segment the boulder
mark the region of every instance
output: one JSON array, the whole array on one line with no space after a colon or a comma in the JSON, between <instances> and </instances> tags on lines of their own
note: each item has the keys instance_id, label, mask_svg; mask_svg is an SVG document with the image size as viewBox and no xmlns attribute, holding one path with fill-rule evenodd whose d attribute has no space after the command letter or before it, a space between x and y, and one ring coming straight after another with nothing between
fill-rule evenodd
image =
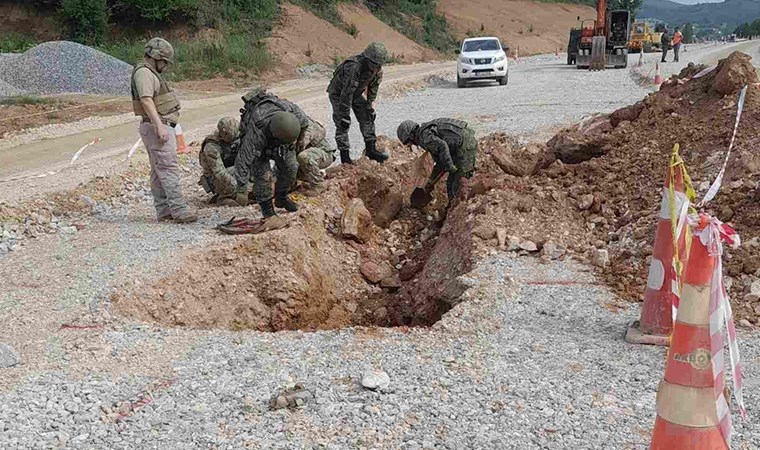
<instances>
[{"instance_id":1,"label":"boulder","mask_svg":"<svg viewBox=\"0 0 760 450\"><path fill-rule=\"evenodd\" d=\"M553 260L560 259L566 253L567 249L564 245L556 243L552 241L546 241L541 250L541 257L544 259Z\"/></svg>"},{"instance_id":2,"label":"boulder","mask_svg":"<svg viewBox=\"0 0 760 450\"><path fill-rule=\"evenodd\" d=\"M390 191L383 199L374 215L374 224L382 228L387 228L400 212L404 201L404 197L402 193L397 191Z\"/></svg>"},{"instance_id":3,"label":"boulder","mask_svg":"<svg viewBox=\"0 0 760 450\"><path fill-rule=\"evenodd\" d=\"M599 116L582 122L576 126L561 131L550 140L547 145L557 159L566 164L577 164L602 155L606 152L606 145L605 134L613 129L608 116Z\"/></svg>"},{"instance_id":4,"label":"boulder","mask_svg":"<svg viewBox=\"0 0 760 450\"><path fill-rule=\"evenodd\" d=\"M394 274L393 269L389 263L384 261L379 264L371 261L366 261L360 267L360 271L364 278L371 283L376 284L393 276Z\"/></svg>"},{"instance_id":5,"label":"boulder","mask_svg":"<svg viewBox=\"0 0 760 450\"><path fill-rule=\"evenodd\" d=\"M358 198L352 198L349 202L345 209L341 222L341 233L343 237L362 243L368 242L373 237L373 223L371 214L364 205L363 201Z\"/></svg>"},{"instance_id":6,"label":"boulder","mask_svg":"<svg viewBox=\"0 0 760 450\"><path fill-rule=\"evenodd\" d=\"M737 92L744 86L757 82L757 73L751 62L751 57L744 53L735 51L726 58L720 61L717 69L717 73L712 87L721 94L726 95L732 94Z\"/></svg>"},{"instance_id":7,"label":"boulder","mask_svg":"<svg viewBox=\"0 0 760 450\"><path fill-rule=\"evenodd\" d=\"M632 122L636 120L644 109L645 105L644 103L640 101L633 105L628 106L617 110L610 115L610 125L613 127L618 127L621 123L625 121Z\"/></svg>"}]
</instances>

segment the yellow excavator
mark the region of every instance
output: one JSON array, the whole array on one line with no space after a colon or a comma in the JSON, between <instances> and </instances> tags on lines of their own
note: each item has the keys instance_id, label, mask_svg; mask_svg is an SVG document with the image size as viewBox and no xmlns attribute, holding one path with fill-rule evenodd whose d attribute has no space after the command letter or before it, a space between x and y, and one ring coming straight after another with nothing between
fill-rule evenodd
<instances>
[{"instance_id":1,"label":"yellow excavator","mask_svg":"<svg viewBox=\"0 0 760 450\"><path fill-rule=\"evenodd\" d=\"M648 53L660 50L661 42L662 32L653 31L646 22L634 22L631 28L631 32L627 47L630 53L637 53L641 52Z\"/></svg>"}]
</instances>

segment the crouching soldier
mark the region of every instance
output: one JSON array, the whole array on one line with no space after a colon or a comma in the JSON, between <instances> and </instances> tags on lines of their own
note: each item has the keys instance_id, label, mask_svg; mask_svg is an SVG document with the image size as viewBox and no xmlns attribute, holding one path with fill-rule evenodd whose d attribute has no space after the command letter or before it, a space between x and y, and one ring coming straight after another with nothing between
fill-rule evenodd
<instances>
[{"instance_id":1,"label":"crouching soldier","mask_svg":"<svg viewBox=\"0 0 760 450\"><path fill-rule=\"evenodd\" d=\"M239 145L239 123L237 119L230 117L224 117L218 123L216 132L206 137L202 144L199 154L199 160L203 173L199 182L206 192L214 194L210 202L226 206L245 206L247 202L247 197L242 196L244 203L240 205L236 200L238 189L234 171L234 165Z\"/></svg>"},{"instance_id":2,"label":"crouching soldier","mask_svg":"<svg viewBox=\"0 0 760 450\"><path fill-rule=\"evenodd\" d=\"M404 121L397 128L398 139L405 145L417 145L430 153L435 163L431 176L423 189L429 195L444 172L448 172L447 183L447 192L449 203L456 197L459 191L462 177L470 178L475 170L477 147L477 141L473 132L464 121L447 118L441 118L421 124L411 121Z\"/></svg>"},{"instance_id":3,"label":"crouching soldier","mask_svg":"<svg viewBox=\"0 0 760 450\"><path fill-rule=\"evenodd\" d=\"M234 168L239 200L245 195L245 186L250 178L254 184L249 199L259 204L266 219L275 216L274 207L283 208L290 212L295 212L299 207L287 196L296 181L298 169L295 145L301 134L309 127L309 119L298 106L267 92L260 88L250 92L243 97L245 105L241 111L240 138L240 145ZM273 196L272 191L272 171L269 160L273 160L277 170L277 174Z\"/></svg>"},{"instance_id":4,"label":"crouching soldier","mask_svg":"<svg viewBox=\"0 0 760 450\"><path fill-rule=\"evenodd\" d=\"M298 179L304 182L305 194L310 196L320 194L324 189L324 175L323 170L328 168L335 160L335 150L331 148L327 142L325 128L317 122L309 118L309 124L307 128L303 130L296 144L298 167Z\"/></svg>"}]
</instances>

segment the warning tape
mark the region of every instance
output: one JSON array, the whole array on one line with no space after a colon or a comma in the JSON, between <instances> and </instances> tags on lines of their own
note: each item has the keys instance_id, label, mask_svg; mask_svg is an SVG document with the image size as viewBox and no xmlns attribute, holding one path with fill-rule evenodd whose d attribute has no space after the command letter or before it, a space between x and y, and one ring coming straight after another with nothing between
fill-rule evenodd
<instances>
[{"instance_id":1,"label":"warning tape","mask_svg":"<svg viewBox=\"0 0 760 450\"><path fill-rule=\"evenodd\" d=\"M721 169L715 180L710 187L701 202L697 206L701 208L708 202L712 200L717 194L722 184L723 179L732 150L734 146L745 101L748 86L746 84L742 89L739 97L736 117L731 140Z\"/></svg>"},{"instance_id":2,"label":"warning tape","mask_svg":"<svg viewBox=\"0 0 760 450\"><path fill-rule=\"evenodd\" d=\"M73 156L71 160L70 164L73 164L79 158L86 148L90 147L90 146L98 144L101 140L99 136L92 141L86 144L77 150Z\"/></svg>"}]
</instances>

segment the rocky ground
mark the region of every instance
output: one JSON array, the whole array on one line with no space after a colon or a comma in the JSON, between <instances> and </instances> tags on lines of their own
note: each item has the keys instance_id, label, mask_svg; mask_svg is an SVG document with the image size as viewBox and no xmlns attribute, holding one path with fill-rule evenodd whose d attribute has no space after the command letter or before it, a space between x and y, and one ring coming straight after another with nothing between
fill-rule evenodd
<instances>
[{"instance_id":1,"label":"rocky ground","mask_svg":"<svg viewBox=\"0 0 760 450\"><path fill-rule=\"evenodd\" d=\"M561 125L576 115L568 101L553 122L544 123L539 112L525 113L524 131L481 138L478 170L441 226L442 191L423 214L409 209L405 200L411 187L422 182L430 162L386 139L381 142L395 157L384 167L368 161L332 172L328 192L314 201L298 197L303 211L289 216L290 227L259 236L229 237L212 228L232 215L258 217L257 209L209 207L195 184L199 170L195 156L182 157L184 188L203 219L188 227L154 223L143 163L130 170L30 202L2 206L4 243L13 242L14 250L0 257L0 344L0 389L0 447L7 448L528 448L647 448L654 419L655 391L663 372L664 349L627 345L622 338L627 324L638 316L638 307L613 293L584 261L605 265L604 250L618 260L605 233L615 225L584 175L608 155L576 166L554 162L555 151L537 139L526 144L531 132ZM755 328L739 328L739 344L745 364L745 397L751 420L735 422L734 449L760 447L760 432L756 427L759 348ZM382 130L400 117L403 102L415 109L435 87L405 97L389 98L379 105ZM347 236L344 217L361 200L372 218L371 233ZM608 71L596 81L622 82L635 102L647 94L626 71ZM297 384L304 389L293 409L277 409L279 394L286 400ZM564 69L538 59L535 73ZM438 91L439 100L457 92L478 94L481 89ZM390 382L368 377L369 372L383 371ZM648 135L641 132L630 139L631 147ZM610 87L608 113L616 108ZM482 135L490 121L477 121ZM515 89L529 91L518 77ZM646 196L641 208L657 202ZM608 158L623 158L627 153L611 153Z\"/></svg>"}]
</instances>

